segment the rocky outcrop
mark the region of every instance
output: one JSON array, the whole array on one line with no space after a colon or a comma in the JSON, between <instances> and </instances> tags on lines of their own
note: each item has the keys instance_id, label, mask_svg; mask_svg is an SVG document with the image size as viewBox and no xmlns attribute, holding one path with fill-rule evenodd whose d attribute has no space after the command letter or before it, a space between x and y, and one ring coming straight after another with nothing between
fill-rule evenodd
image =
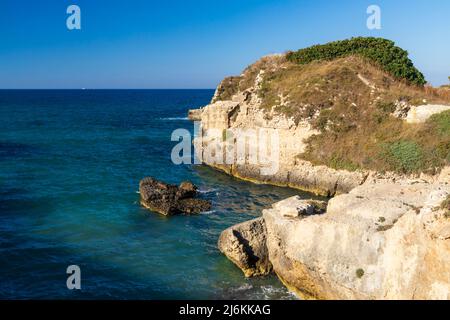
<instances>
[{"instance_id":1,"label":"rocky outcrop","mask_svg":"<svg viewBox=\"0 0 450 320\"><path fill-rule=\"evenodd\" d=\"M266 229L264 221L262 217L230 227L221 233L218 243L218 249L243 271L246 277L255 276L266 275L270 273L272 269L271 263L269 262L266 244Z\"/></svg>"},{"instance_id":2,"label":"rocky outcrop","mask_svg":"<svg viewBox=\"0 0 450 320\"><path fill-rule=\"evenodd\" d=\"M278 203L263 212L263 220L258 220L261 232L254 232L255 222L244 223L226 230L219 240L220 250L249 276L265 273L253 261L267 250L269 264L286 285L303 297L331 299L449 299L450 283L449 219L440 204L450 192L449 176L446 134L422 124L432 115L448 110L448 98L400 82L375 65L368 64L360 57L352 56L306 64L299 60L300 66L289 61L288 55L266 56L247 68L240 76L227 78L219 85L211 102L190 118L201 119L201 132L194 140L197 156L203 163L245 180L295 188L335 198L330 200L325 213L324 204L294 197ZM391 155L379 150L404 136L411 138L408 143L425 155L439 148L439 162L432 159L430 168L408 168L397 166L395 162L411 161L410 149ZM427 177L419 172L437 172L444 167L440 176ZM410 101L434 104L413 108ZM416 172L409 177L389 172ZM265 135L274 131L275 141ZM352 170L335 170L328 166Z\"/></svg>"},{"instance_id":3,"label":"rocky outcrop","mask_svg":"<svg viewBox=\"0 0 450 320\"><path fill-rule=\"evenodd\" d=\"M426 128L422 123L432 115L450 109L450 105L445 105L448 99L440 97L414 86L406 86L376 66L370 65L356 56L308 64L300 68L289 60L288 55L281 54L264 57L244 70L239 76L225 78L219 85L210 104L197 111L189 110L189 118L201 121L201 129L194 141L198 157L204 163L237 177L255 182L286 186L328 196L346 193L363 183L373 171L405 170L397 166L396 162L384 155L381 146L389 146L396 137L382 134L384 126L402 127L398 118L414 124L426 134L408 138L421 149L426 151L429 146L424 141L433 139L434 133ZM277 138L273 140L261 138L260 133L272 133ZM266 151L270 158L268 164L262 161L261 151ZM446 139L441 137L435 144L446 146ZM440 152L440 165L445 162L445 152ZM397 136L408 135L407 125ZM419 101L428 105L412 106ZM335 170L330 167L350 170ZM430 167L422 170L434 170Z\"/></svg>"},{"instance_id":4,"label":"rocky outcrop","mask_svg":"<svg viewBox=\"0 0 450 320\"><path fill-rule=\"evenodd\" d=\"M141 180L139 186L139 191L141 198L141 204L148 209L167 216L179 214L197 214L201 212L210 210L211 206L210 202L202 199L193 198L197 195L197 187L190 182L182 182L179 186L168 184L148 177Z\"/></svg>"},{"instance_id":5,"label":"rocky outcrop","mask_svg":"<svg viewBox=\"0 0 450 320\"><path fill-rule=\"evenodd\" d=\"M188 119L192 121L201 121L201 117L202 111L201 109L190 109L188 112Z\"/></svg>"},{"instance_id":6,"label":"rocky outcrop","mask_svg":"<svg viewBox=\"0 0 450 320\"><path fill-rule=\"evenodd\" d=\"M435 181L427 181L422 179L394 181L373 179L354 189L350 193L337 196L330 200L325 214L300 215L296 216L295 212L304 207L302 201L295 199L285 200L264 211L263 216L267 230L267 238L266 243L273 269L286 286L304 298L335 299L450 299L450 221L441 207L442 203L450 193L450 169L446 168Z\"/></svg>"},{"instance_id":7,"label":"rocky outcrop","mask_svg":"<svg viewBox=\"0 0 450 320\"><path fill-rule=\"evenodd\" d=\"M408 112L405 118L407 123L422 123L424 122L433 115L439 113L449 110L450 110L450 105L422 105L418 106L412 106Z\"/></svg>"},{"instance_id":8,"label":"rocky outcrop","mask_svg":"<svg viewBox=\"0 0 450 320\"><path fill-rule=\"evenodd\" d=\"M280 115L270 114L259 108L257 98L249 94L235 95L235 100L214 102L201 110L202 135L193 140L199 157L206 164L239 178L256 182L291 187L327 196L332 196L336 194L345 193L364 182L370 172L364 171L354 171L337 170L324 166L316 166L297 157L306 149L305 140L316 132L308 122L301 122L296 124L293 120ZM257 137L259 131L268 130L276 130L279 148L276 163L277 170L268 174L262 174L262 170L275 163L251 163L251 157L248 152L239 160L233 155L235 161L228 164L226 160L226 150L237 150L239 146L238 138L253 132ZM254 139L249 135L250 140L258 146L258 138ZM221 154L216 154L218 149Z\"/></svg>"}]
</instances>

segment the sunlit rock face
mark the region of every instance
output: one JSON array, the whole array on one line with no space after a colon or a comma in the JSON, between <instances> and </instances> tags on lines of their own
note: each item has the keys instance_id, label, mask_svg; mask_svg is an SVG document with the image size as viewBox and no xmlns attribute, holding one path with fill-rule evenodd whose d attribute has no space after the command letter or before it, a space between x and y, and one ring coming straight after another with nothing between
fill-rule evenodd
<instances>
[{"instance_id":1,"label":"sunlit rock face","mask_svg":"<svg viewBox=\"0 0 450 320\"><path fill-rule=\"evenodd\" d=\"M374 179L354 189L350 193L337 196L330 200L325 214L295 217L289 214L297 205L293 203L290 207L278 206L262 211L267 230L266 244L269 254L269 259L276 273L289 288L305 298L334 299L450 299L450 220L440 205L450 193L450 171L447 167L437 179L427 181L423 179L395 181Z\"/></svg>"}]
</instances>

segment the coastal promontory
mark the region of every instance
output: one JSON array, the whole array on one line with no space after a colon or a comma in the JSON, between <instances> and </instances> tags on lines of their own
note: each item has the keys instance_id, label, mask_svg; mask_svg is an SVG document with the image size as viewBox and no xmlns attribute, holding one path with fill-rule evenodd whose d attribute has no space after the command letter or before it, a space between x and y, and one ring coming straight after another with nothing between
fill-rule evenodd
<instances>
[{"instance_id":1,"label":"coastal promontory","mask_svg":"<svg viewBox=\"0 0 450 320\"><path fill-rule=\"evenodd\" d=\"M450 210L448 206L450 190L450 91L445 87L437 88L430 86L403 49L386 39L359 37L264 57L248 67L239 75L226 78L220 83L210 104L189 114L191 119L201 121L201 135L193 139L203 163L245 180L300 189L330 198L328 203L313 203L311 199L289 198L263 211L261 218L225 230L219 240L219 249L249 276L265 275L273 270L286 286L303 298L336 299L450 299ZM260 165L251 161L251 155L246 155L233 162L218 161L222 155L208 153L212 149L226 151L236 147L241 130L268 130L277 130L277 171L262 175ZM252 147L256 150L262 147L260 140L252 140Z\"/></svg>"}]
</instances>

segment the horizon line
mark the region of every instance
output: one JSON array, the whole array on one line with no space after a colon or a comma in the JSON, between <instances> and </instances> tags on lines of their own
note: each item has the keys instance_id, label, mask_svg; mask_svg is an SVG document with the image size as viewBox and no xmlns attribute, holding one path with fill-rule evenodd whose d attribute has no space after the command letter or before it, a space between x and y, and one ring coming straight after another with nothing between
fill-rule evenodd
<instances>
[{"instance_id":1,"label":"horizon line","mask_svg":"<svg viewBox=\"0 0 450 320\"><path fill-rule=\"evenodd\" d=\"M214 90L217 88L0 88L0 91L13 90L71 90L86 91L91 90L89 91L98 90Z\"/></svg>"}]
</instances>

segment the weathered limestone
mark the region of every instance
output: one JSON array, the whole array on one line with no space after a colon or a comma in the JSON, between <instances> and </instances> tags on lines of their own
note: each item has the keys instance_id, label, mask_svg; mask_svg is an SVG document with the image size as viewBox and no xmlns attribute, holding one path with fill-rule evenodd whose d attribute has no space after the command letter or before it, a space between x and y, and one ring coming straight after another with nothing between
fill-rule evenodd
<instances>
[{"instance_id":1,"label":"weathered limestone","mask_svg":"<svg viewBox=\"0 0 450 320\"><path fill-rule=\"evenodd\" d=\"M246 277L262 275L266 275L271 272L272 268L268 258L268 253L266 245L266 229L264 221L262 217L230 227L221 233L218 243L219 250L224 254L243 271Z\"/></svg>"},{"instance_id":2,"label":"weathered limestone","mask_svg":"<svg viewBox=\"0 0 450 320\"><path fill-rule=\"evenodd\" d=\"M293 197L274 204L272 208L263 211L263 218L234 226L224 231L219 240L219 249L248 276L265 274L272 268L286 286L305 298L334 299L450 299L450 220L439 206L450 192L450 168L445 168L439 177L406 178L392 173L379 174L367 171L348 172L315 165L301 158L307 147L307 139L318 133L311 125L321 111L313 110L297 120L275 112L275 106L262 105L260 91L264 97L263 80L270 69L257 67L245 70L243 76L226 78L218 87L211 103L196 113L195 119L201 119L202 134L193 141L204 163L239 178L255 182L292 187L335 198L330 200L325 214L324 203ZM226 152L237 148L237 138L246 130L260 131L267 129L276 130L279 140L277 170L270 174L262 174L262 163L253 163L250 155L237 155L232 163L224 161ZM413 107L406 101L397 101L393 115L410 123L425 122L431 115L450 109L450 106L429 105ZM278 93L277 107L289 107L289 93ZM284 67L277 63L283 59L270 58L260 63L275 69ZM363 76L358 74L359 79L370 88L370 95L376 94L377 87ZM265 147L258 139L249 139L248 145L256 151Z\"/></svg>"},{"instance_id":3,"label":"weathered limestone","mask_svg":"<svg viewBox=\"0 0 450 320\"><path fill-rule=\"evenodd\" d=\"M188 119L192 121L200 121L201 119L202 109L190 109L188 112Z\"/></svg>"},{"instance_id":4,"label":"weathered limestone","mask_svg":"<svg viewBox=\"0 0 450 320\"><path fill-rule=\"evenodd\" d=\"M316 133L308 122L302 122L296 125L293 120L279 115L272 115L268 118L266 113L255 105L246 101L244 96L237 95L234 100L216 102L201 109L202 137L194 140L197 152L204 163L239 178L255 182L286 186L328 196L347 192L364 182L369 173L360 171L353 172L332 169L325 166L314 166L310 162L299 159L298 155L304 151L306 146L304 140ZM278 170L272 174L266 175L261 174L262 165L249 162L248 157L244 162L228 164L222 159L226 159L225 152L231 148L237 149L236 139L226 139L227 136L237 136L247 129L256 131L267 128L276 129L279 141ZM216 154L215 150L222 150L221 154Z\"/></svg>"},{"instance_id":5,"label":"weathered limestone","mask_svg":"<svg viewBox=\"0 0 450 320\"><path fill-rule=\"evenodd\" d=\"M292 217L292 210L299 205L294 203L290 206L275 204L272 209L264 210L263 215L267 230L267 239L266 243L269 253L269 258L275 272L288 287L305 298L336 299L450 299L450 220L444 214L440 205L450 192L450 169L446 168L436 181L413 180L393 181L381 180L372 180L354 189L348 194L337 196L329 201L326 214Z\"/></svg>"},{"instance_id":6,"label":"weathered limestone","mask_svg":"<svg viewBox=\"0 0 450 320\"><path fill-rule=\"evenodd\" d=\"M450 106L446 105L422 105L418 106L412 106L408 112L408 113L406 117L406 122L411 123L420 123L424 122L430 117L434 114L440 113L447 110L450 110Z\"/></svg>"}]
</instances>

